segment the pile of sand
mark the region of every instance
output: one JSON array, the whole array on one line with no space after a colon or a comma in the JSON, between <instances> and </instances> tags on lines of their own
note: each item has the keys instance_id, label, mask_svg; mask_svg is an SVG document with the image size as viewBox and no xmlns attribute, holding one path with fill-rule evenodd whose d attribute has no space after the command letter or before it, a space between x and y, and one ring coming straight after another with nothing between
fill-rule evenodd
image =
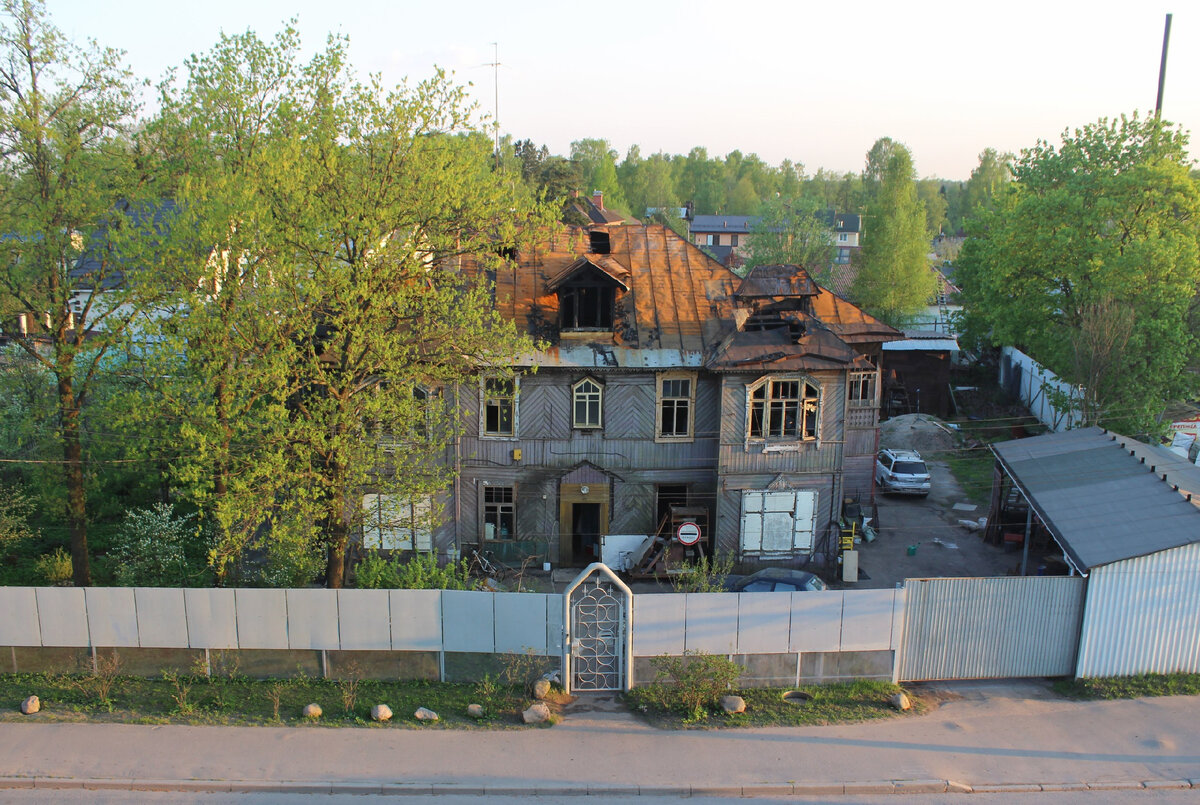
<instances>
[{"instance_id":1,"label":"pile of sand","mask_svg":"<svg viewBox=\"0 0 1200 805\"><path fill-rule=\"evenodd\" d=\"M936 458L939 454L955 450L958 446L956 437L940 419L927 414L910 414L891 418L880 425L880 448L910 449L918 451L923 457Z\"/></svg>"}]
</instances>

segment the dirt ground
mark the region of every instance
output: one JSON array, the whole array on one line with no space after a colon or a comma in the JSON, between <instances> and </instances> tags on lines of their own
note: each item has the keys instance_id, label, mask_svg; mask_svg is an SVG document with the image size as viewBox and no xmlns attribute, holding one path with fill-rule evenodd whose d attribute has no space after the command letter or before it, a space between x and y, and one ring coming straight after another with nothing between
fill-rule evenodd
<instances>
[{"instance_id":1,"label":"dirt ground","mask_svg":"<svg viewBox=\"0 0 1200 805\"><path fill-rule=\"evenodd\" d=\"M925 498L895 495L878 495L878 538L873 542L860 542L860 570L868 576L852 586L875 589L890 588L908 578L1009 575L1020 561L1020 555L983 542L981 529L971 530L960 524L960 520L977 521L988 513L967 500L940 456L955 447L956 437L941 426L940 420L926 415L916 414L893 418L881 425L881 446L918 450L925 459L932 477L930 495Z\"/></svg>"}]
</instances>

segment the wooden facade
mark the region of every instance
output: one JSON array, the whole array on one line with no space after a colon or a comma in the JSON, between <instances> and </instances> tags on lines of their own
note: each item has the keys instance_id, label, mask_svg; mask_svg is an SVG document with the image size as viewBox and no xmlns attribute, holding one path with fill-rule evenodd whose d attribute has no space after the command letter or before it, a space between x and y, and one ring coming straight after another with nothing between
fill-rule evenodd
<instances>
[{"instance_id":1,"label":"wooden facade","mask_svg":"<svg viewBox=\"0 0 1200 805\"><path fill-rule=\"evenodd\" d=\"M458 478L443 502L445 522L434 535L439 550L448 556L480 543L508 563L530 555L557 565L582 566L598 558L600 534L654 534L669 505L698 506L708 512L708 541L718 552L749 560L740 540L745 494L794 489L811 508L817 535L827 534L838 517L843 494L870 495L878 417L877 359L881 342L901 335L816 285L803 270L793 266L764 267L743 280L664 226L613 226L601 232L567 228L494 274L497 310L551 346L518 366L511 422L490 416L487 385L456 390L466 427L455 457ZM805 401L791 399L797 388L805 389ZM800 560L796 553L771 559ZM875 397L862 399L868 384Z\"/></svg>"}]
</instances>

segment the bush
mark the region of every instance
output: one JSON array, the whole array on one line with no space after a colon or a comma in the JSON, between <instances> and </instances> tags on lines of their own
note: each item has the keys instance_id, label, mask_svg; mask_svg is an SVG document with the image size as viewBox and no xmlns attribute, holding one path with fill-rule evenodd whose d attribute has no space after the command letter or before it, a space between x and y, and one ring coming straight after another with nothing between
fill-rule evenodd
<instances>
[{"instance_id":1,"label":"bush","mask_svg":"<svg viewBox=\"0 0 1200 805\"><path fill-rule=\"evenodd\" d=\"M721 559L702 557L693 561L686 561L681 564L676 572L671 575L672 586L676 592L695 593L725 592L724 583L733 568L733 558L731 556Z\"/></svg>"},{"instance_id":2,"label":"bush","mask_svg":"<svg viewBox=\"0 0 1200 805\"><path fill-rule=\"evenodd\" d=\"M205 574L205 567L199 559L207 553L206 540L194 523L192 516L177 517L170 505L159 503L148 509L136 509L128 511L114 539L111 555L114 562L115 581L118 585L159 587L172 586L187 586Z\"/></svg>"},{"instance_id":3,"label":"bush","mask_svg":"<svg viewBox=\"0 0 1200 805\"><path fill-rule=\"evenodd\" d=\"M57 586L69 583L73 577L73 568L71 556L63 547L57 547L54 552L39 557L35 562L35 569L48 585Z\"/></svg>"},{"instance_id":4,"label":"bush","mask_svg":"<svg viewBox=\"0 0 1200 805\"><path fill-rule=\"evenodd\" d=\"M465 590L473 589L475 585L469 574L469 566L466 559L440 567L434 554L420 554L404 562L398 557L387 559L373 551L357 566L357 587L365 589L442 589Z\"/></svg>"},{"instance_id":5,"label":"bush","mask_svg":"<svg viewBox=\"0 0 1200 805\"><path fill-rule=\"evenodd\" d=\"M657 710L679 713L689 722L705 719L709 709L718 706L720 699L739 681L743 668L725 656L696 652L688 652L681 656L660 656L650 661L656 672L655 682L634 692L634 698Z\"/></svg>"}]
</instances>

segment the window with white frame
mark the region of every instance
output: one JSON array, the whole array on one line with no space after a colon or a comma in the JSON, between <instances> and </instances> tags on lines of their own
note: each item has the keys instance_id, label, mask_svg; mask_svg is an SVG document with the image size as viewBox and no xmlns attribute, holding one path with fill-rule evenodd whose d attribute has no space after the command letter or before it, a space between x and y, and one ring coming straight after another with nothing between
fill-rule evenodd
<instances>
[{"instance_id":1,"label":"window with white frame","mask_svg":"<svg viewBox=\"0 0 1200 805\"><path fill-rule=\"evenodd\" d=\"M750 440L763 441L809 441L818 439L819 431L820 388L812 379L802 376L767 376L747 386L747 433Z\"/></svg>"},{"instance_id":2,"label":"window with white frame","mask_svg":"<svg viewBox=\"0 0 1200 805\"><path fill-rule=\"evenodd\" d=\"M482 384L481 422L480 426L481 436L511 438L516 435L516 401L517 379L485 378Z\"/></svg>"},{"instance_id":3,"label":"window with white frame","mask_svg":"<svg viewBox=\"0 0 1200 805\"><path fill-rule=\"evenodd\" d=\"M602 404L603 390L601 385L595 380L591 378L584 378L572 386L572 406L573 410L572 423L574 428L581 429L597 429L602 427Z\"/></svg>"},{"instance_id":4,"label":"window with white frame","mask_svg":"<svg viewBox=\"0 0 1200 805\"><path fill-rule=\"evenodd\" d=\"M693 428L696 380L695 373L664 373L657 376L657 421L656 440L661 441L691 441L693 437Z\"/></svg>"},{"instance_id":5,"label":"window with white frame","mask_svg":"<svg viewBox=\"0 0 1200 805\"><path fill-rule=\"evenodd\" d=\"M483 508L482 527L483 535L486 540L511 540L515 538L515 496L513 486L483 486Z\"/></svg>"},{"instance_id":6,"label":"window with white frame","mask_svg":"<svg viewBox=\"0 0 1200 805\"><path fill-rule=\"evenodd\" d=\"M363 498L363 546L371 549L432 551L433 508L432 498L427 495L407 496L375 494L365 494Z\"/></svg>"},{"instance_id":7,"label":"window with white frame","mask_svg":"<svg viewBox=\"0 0 1200 805\"><path fill-rule=\"evenodd\" d=\"M850 407L874 407L877 403L876 391L877 387L877 371L859 371L849 373L848 384L848 399Z\"/></svg>"}]
</instances>

